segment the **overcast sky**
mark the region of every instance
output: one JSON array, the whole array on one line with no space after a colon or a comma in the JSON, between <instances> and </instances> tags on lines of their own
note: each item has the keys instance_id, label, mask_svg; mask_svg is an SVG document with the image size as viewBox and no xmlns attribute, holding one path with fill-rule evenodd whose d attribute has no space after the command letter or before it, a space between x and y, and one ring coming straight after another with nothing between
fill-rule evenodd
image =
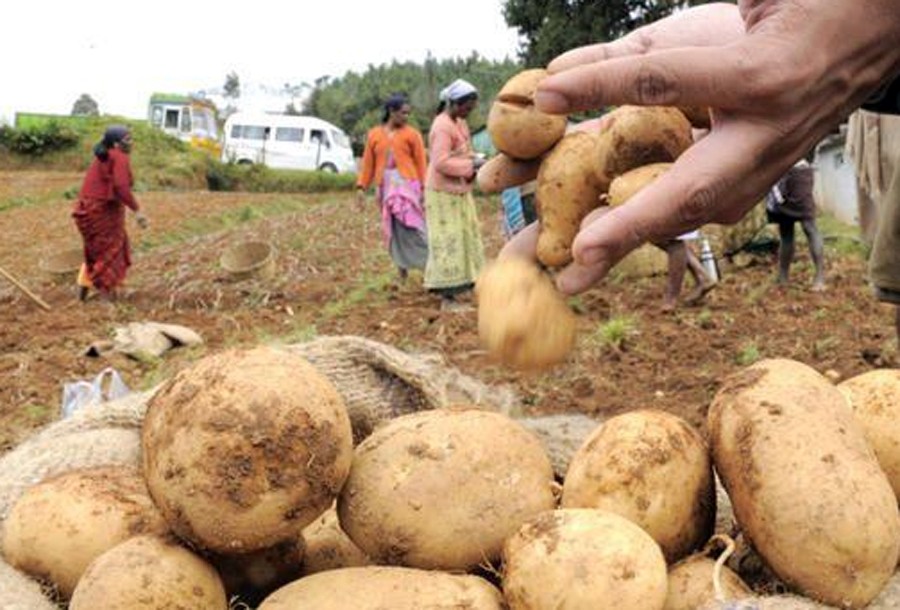
<instances>
[{"instance_id":1,"label":"overcast sky","mask_svg":"<svg viewBox=\"0 0 900 610\"><path fill-rule=\"evenodd\" d=\"M364 0L255 0L240 3L179 0L152 0L138 3L125 0L25 0L5 3L0 11L0 121L12 122L15 111L69 114L76 99L84 92L96 100L102 113L145 119L147 101L152 92L184 93L221 86L229 72L235 71L242 82L274 86L311 82L322 75L341 76L349 70L364 72L368 65L410 60L422 63L429 51L437 59L469 56L472 50L489 59L516 58L517 33L506 26L501 13L501 0L395 0L381 3Z\"/></svg>"}]
</instances>

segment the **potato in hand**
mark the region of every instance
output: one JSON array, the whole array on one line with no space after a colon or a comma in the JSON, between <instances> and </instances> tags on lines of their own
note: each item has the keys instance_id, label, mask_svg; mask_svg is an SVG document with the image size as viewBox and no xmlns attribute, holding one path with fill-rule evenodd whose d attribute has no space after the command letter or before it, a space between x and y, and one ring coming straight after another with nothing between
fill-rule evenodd
<instances>
[{"instance_id":1,"label":"potato in hand","mask_svg":"<svg viewBox=\"0 0 900 610\"><path fill-rule=\"evenodd\" d=\"M542 370L562 362L574 346L575 339L576 317L548 277L535 265L521 258L507 257L495 261L486 266L476 284L478 307L478 328L480 339L491 357L506 365L522 370Z\"/></svg>"}]
</instances>

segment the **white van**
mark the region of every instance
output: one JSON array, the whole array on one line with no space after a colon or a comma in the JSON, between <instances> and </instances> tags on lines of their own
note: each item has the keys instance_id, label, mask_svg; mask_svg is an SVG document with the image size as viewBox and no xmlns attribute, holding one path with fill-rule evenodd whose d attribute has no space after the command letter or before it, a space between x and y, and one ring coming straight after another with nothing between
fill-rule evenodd
<instances>
[{"instance_id":1,"label":"white van","mask_svg":"<svg viewBox=\"0 0 900 610\"><path fill-rule=\"evenodd\" d=\"M356 165L349 139L341 129L331 123L315 117L277 114L260 114L239 112L230 116L225 123L222 157L223 162L256 163L279 169L321 170L335 172L356 172Z\"/></svg>"}]
</instances>

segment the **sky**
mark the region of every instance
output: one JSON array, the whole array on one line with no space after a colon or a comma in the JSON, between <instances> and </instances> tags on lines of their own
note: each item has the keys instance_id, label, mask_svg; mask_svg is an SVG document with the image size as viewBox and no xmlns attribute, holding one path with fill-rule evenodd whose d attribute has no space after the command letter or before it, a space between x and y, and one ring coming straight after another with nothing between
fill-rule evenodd
<instances>
[{"instance_id":1,"label":"sky","mask_svg":"<svg viewBox=\"0 0 900 610\"><path fill-rule=\"evenodd\" d=\"M237 73L242 84L275 87L312 81L324 75L339 77L349 71L364 72L369 64L378 65L396 60L422 63L429 52L438 60L469 56L474 50L487 59L516 58L518 35L504 23L500 0L394 0L386 3L363 0L256 0L241 3L180 0L159 0L136 3L125 0L30 0L6 3L0 11L0 66L0 122L13 123L15 111L69 114L75 101L85 92L98 103L101 113L146 119L148 100L152 92L187 93L222 86L229 72Z\"/></svg>"}]
</instances>

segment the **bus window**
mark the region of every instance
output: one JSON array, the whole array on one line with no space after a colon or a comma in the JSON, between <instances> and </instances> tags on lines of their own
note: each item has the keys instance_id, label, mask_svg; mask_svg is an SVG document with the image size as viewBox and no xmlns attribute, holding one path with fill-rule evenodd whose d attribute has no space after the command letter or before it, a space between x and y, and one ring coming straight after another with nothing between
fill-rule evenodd
<instances>
[{"instance_id":1,"label":"bus window","mask_svg":"<svg viewBox=\"0 0 900 610\"><path fill-rule=\"evenodd\" d=\"M192 125L190 109L188 106L182 107L181 116L181 120L180 131L186 133L191 133Z\"/></svg>"},{"instance_id":2,"label":"bus window","mask_svg":"<svg viewBox=\"0 0 900 610\"><path fill-rule=\"evenodd\" d=\"M165 114L165 120L164 127L168 129L178 129L179 113L179 109L166 109Z\"/></svg>"}]
</instances>

